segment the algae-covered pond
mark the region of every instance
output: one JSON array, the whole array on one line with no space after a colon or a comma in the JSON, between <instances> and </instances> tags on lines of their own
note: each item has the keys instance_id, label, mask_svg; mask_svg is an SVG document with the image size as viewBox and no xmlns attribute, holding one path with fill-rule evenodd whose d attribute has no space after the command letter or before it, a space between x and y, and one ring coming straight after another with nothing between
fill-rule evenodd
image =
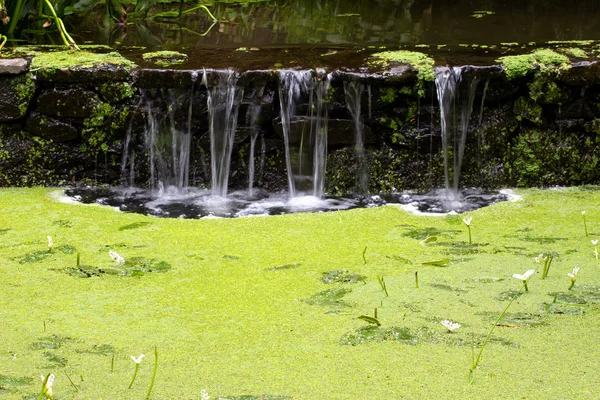
<instances>
[{"instance_id":1,"label":"algae-covered pond","mask_svg":"<svg viewBox=\"0 0 600 400\"><path fill-rule=\"evenodd\" d=\"M600 187L549 190L520 190L523 201L501 203L460 216L417 217L392 206L339 212L231 219L179 220L126 214L98 206L65 204L55 201L54 189L3 189L0 193L0 281L4 305L1 309L0 397L12 399L38 399L41 375L54 374L54 399L146 399L155 366L155 347L159 358L151 399L200 399L202 389L212 398L278 399L561 398L595 398L600 389L597 373L600 335L600 269L592 241L600 237ZM469 371L486 338L496 323L472 377ZM535 269L524 292L522 281L512 275ZM132 389L128 389L136 366L133 358L145 353ZM553 257L547 278L541 279L545 256ZM462 326L450 333L441 321L450 320ZM471 244L463 218L470 218ZM113 251L126 262L115 262L108 253ZM572 290L570 276L579 267ZM504 317L498 319L514 297ZM53 239L50 252L47 235ZM540 265L534 258L543 254Z\"/></svg>"}]
</instances>

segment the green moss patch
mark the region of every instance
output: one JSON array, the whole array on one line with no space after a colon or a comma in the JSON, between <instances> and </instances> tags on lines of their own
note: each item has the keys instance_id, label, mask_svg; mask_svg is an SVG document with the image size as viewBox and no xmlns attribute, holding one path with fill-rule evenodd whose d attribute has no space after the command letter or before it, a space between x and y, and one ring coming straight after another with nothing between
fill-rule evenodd
<instances>
[{"instance_id":1,"label":"green moss patch","mask_svg":"<svg viewBox=\"0 0 600 400\"><path fill-rule=\"evenodd\" d=\"M104 53L94 53L86 51L57 51L41 53L33 57L31 65L32 70L74 69L78 69L91 68L103 66L118 66L129 70L135 67L135 63L126 59L116 52Z\"/></svg>"},{"instance_id":2,"label":"green moss patch","mask_svg":"<svg viewBox=\"0 0 600 400\"><path fill-rule=\"evenodd\" d=\"M419 79L420 85L419 94L423 96L424 92L422 85L422 81L434 81L435 77L434 68L434 59L423 53L404 50L398 50L396 51L386 51L372 54L370 64L386 67L391 63L401 63L408 64L413 69L417 71L417 75Z\"/></svg>"},{"instance_id":3,"label":"green moss patch","mask_svg":"<svg viewBox=\"0 0 600 400\"><path fill-rule=\"evenodd\" d=\"M502 57L496 60L502 63L507 77L510 80L526 76L531 70L542 68L567 68L569 65L569 58L566 56L549 49L540 49L528 54Z\"/></svg>"},{"instance_id":4,"label":"green moss patch","mask_svg":"<svg viewBox=\"0 0 600 400\"><path fill-rule=\"evenodd\" d=\"M156 52L143 53L142 57L146 62L150 62L162 67L166 67L172 65L182 64L187 60L188 56L182 53L174 51L160 51Z\"/></svg>"}]
</instances>

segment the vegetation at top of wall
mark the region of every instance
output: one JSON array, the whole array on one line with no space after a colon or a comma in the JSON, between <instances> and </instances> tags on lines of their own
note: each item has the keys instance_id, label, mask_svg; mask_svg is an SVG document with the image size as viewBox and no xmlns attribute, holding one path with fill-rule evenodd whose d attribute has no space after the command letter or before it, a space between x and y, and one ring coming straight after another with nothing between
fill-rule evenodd
<instances>
[{"instance_id":1,"label":"vegetation at top of wall","mask_svg":"<svg viewBox=\"0 0 600 400\"><path fill-rule=\"evenodd\" d=\"M540 49L528 54L502 57L496 60L502 63L505 72L508 79L510 80L525 76L531 71L537 68L542 69L564 69L569 67L569 58L550 49Z\"/></svg>"},{"instance_id":2,"label":"vegetation at top of wall","mask_svg":"<svg viewBox=\"0 0 600 400\"><path fill-rule=\"evenodd\" d=\"M409 65L413 69L417 71L417 75L419 79L419 95L424 96L423 82L426 81L432 82L435 78L434 67L434 59L423 53L404 50L398 50L396 51L386 51L372 54L369 63L373 65L377 65L385 68L391 63L404 63Z\"/></svg>"},{"instance_id":3,"label":"vegetation at top of wall","mask_svg":"<svg viewBox=\"0 0 600 400\"><path fill-rule=\"evenodd\" d=\"M80 69L98 67L104 65L119 66L129 70L133 69L137 64L123 57L117 52L103 53L94 53L86 51L57 51L53 52L41 53L37 55L32 59L31 70L73 69Z\"/></svg>"},{"instance_id":4,"label":"vegetation at top of wall","mask_svg":"<svg viewBox=\"0 0 600 400\"><path fill-rule=\"evenodd\" d=\"M143 53L142 57L144 61L153 63L161 67L165 67L170 65L181 64L185 62L188 58L188 55L175 51L158 51L156 52Z\"/></svg>"}]
</instances>

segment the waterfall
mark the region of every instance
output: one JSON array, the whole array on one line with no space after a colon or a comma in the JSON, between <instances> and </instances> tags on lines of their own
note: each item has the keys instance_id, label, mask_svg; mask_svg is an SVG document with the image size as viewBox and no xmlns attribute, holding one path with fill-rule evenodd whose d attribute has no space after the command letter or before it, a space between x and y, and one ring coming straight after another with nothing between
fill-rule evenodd
<instances>
[{"instance_id":1,"label":"waterfall","mask_svg":"<svg viewBox=\"0 0 600 400\"><path fill-rule=\"evenodd\" d=\"M461 99L459 88L462 80L462 68L455 67L445 69L437 74L435 81L440 112L440 119L443 151L444 155L444 173L446 192L447 197L451 200L457 199L459 182L467 136L470 117L472 110L478 79L474 77L469 81L465 81L467 94L466 98ZM460 113L457 120L457 108Z\"/></svg>"},{"instance_id":2,"label":"waterfall","mask_svg":"<svg viewBox=\"0 0 600 400\"><path fill-rule=\"evenodd\" d=\"M255 147L257 138L259 133L259 129L257 125L258 118L260 114L262 105L261 102L266 84L264 84L256 89L255 101L249 106L246 117L247 123L251 130L251 135L250 150L248 168L248 195L253 196L254 179L255 173Z\"/></svg>"},{"instance_id":3,"label":"waterfall","mask_svg":"<svg viewBox=\"0 0 600 400\"><path fill-rule=\"evenodd\" d=\"M208 95L209 127L210 137L212 194L221 197L226 197L227 193L231 158L234 142L239 106L244 89L237 87L237 74L231 70L224 71L204 71L202 82L207 87ZM216 79L216 84L209 83L209 78Z\"/></svg>"},{"instance_id":4,"label":"waterfall","mask_svg":"<svg viewBox=\"0 0 600 400\"><path fill-rule=\"evenodd\" d=\"M364 149L364 131L361 116L361 103L362 97L365 87L362 83L355 81L344 81L344 89L346 105L353 119L355 127L355 147L356 169L356 175L355 190L357 194L364 195L368 193L368 174Z\"/></svg>"},{"instance_id":5,"label":"waterfall","mask_svg":"<svg viewBox=\"0 0 600 400\"><path fill-rule=\"evenodd\" d=\"M281 110L281 120L284 138L287 174L290 198L300 194L307 194L319 197L323 196L326 162L328 116L326 98L328 93L331 77L322 71L317 71L316 75L311 71L281 70L279 92ZM302 115L298 115L301 106L306 106L306 112Z\"/></svg>"},{"instance_id":6,"label":"waterfall","mask_svg":"<svg viewBox=\"0 0 600 400\"><path fill-rule=\"evenodd\" d=\"M168 89L154 91L142 90L142 102L145 109L146 122L145 131L145 145L148 156L150 178L149 183L151 188L155 189L161 186L182 191L188 186L191 133L192 98L194 91L194 81L189 90ZM176 110L184 109L185 102L189 102L187 112L183 116L176 114ZM168 108L163 104L165 98L168 102ZM129 142L126 138L126 146L129 147ZM133 157L130 165L133 165Z\"/></svg>"}]
</instances>

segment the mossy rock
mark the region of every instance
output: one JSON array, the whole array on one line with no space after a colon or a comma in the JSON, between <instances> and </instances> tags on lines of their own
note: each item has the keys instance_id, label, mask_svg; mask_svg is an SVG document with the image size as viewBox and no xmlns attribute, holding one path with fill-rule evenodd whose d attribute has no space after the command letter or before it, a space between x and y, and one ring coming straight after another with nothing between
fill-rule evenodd
<instances>
[{"instance_id":1,"label":"mossy rock","mask_svg":"<svg viewBox=\"0 0 600 400\"><path fill-rule=\"evenodd\" d=\"M183 64L188 59L187 55L179 52L173 51L159 51L157 52L143 53L142 57L145 62L149 62L161 67L165 67L173 65Z\"/></svg>"},{"instance_id":2,"label":"mossy rock","mask_svg":"<svg viewBox=\"0 0 600 400\"><path fill-rule=\"evenodd\" d=\"M48 51L34 56L31 65L31 70L39 81L44 81L55 82L84 83L108 81L127 81L131 79L131 72L136 67L135 63L123 57L119 54L115 52L105 53L94 53L86 51Z\"/></svg>"},{"instance_id":3,"label":"mossy rock","mask_svg":"<svg viewBox=\"0 0 600 400\"><path fill-rule=\"evenodd\" d=\"M550 49L539 49L531 53L527 54L501 57L497 61L502 63L507 77L510 80L526 76L527 74L535 69L565 69L569 68L570 64L569 58Z\"/></svg>"}]
</instances>

